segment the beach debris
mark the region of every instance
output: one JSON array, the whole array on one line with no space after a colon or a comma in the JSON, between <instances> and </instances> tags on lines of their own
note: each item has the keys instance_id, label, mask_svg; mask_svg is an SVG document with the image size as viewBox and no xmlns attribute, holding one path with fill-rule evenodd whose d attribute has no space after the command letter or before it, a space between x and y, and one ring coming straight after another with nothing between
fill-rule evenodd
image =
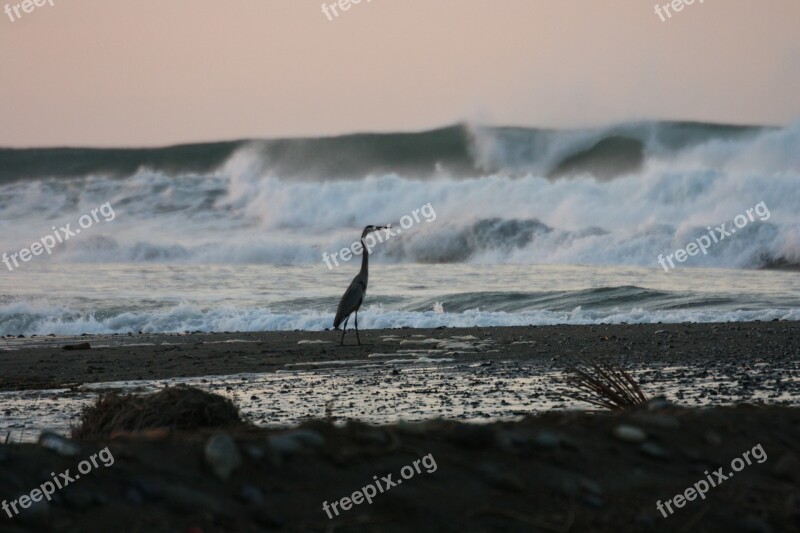
<instances>
[{"instance_id":1,"label":"beach debris","mask_svg":"<svg viewBox=\"0 0 800 533\"><path fill-rule=\"evenodd\" d=\"M643 443L647 438L646 432L635 426L624 424L620 424L615 427L612 432L614 437L625 442L634 443Z\"/></svg>"},{"instance_id":2,"label":"beach debris","mask_svg":"<svg viewBox=\"0 0 800 533\"><path fill-rule=\"evenodd\" d=\"M408 345L438 345L441 341L441 339L427 338L429 339L412 339L402 340L400 343L401 346Z\"/></svg>"},{"instance_id":3,"label":"beach debris","mask_svg":"<svg viewBox=\"0 0 800 533\"><path fill-rule=\"evenodd\" d=\"M298 429L269 437L269 444L272 451L282 455L288 456L293 455L313 449L318 449L324 447L325 443L325 439L319 432L308 429Z\"/></svg>"},{"instance_id":4,"label":"beach debris","mask_svg":"<svg viewBox=\"0 0 800 533\"><path fill-rule=\"evenodd\" d=\"M653 398L648 401L646 406L649 411L655 411L665 409L673 408L678 407L663 396L659 396Z\"/></svg>"},{"instance_id":5,"label":"beach debris","mask_svg":"<svg viewBox=\"0 0 800 533\"><path fill-rule=\"evenodd\" d=\"M542 449L552 449L556 448L560 445L561 441L560 437L553 432L546 430L538 432L532 441L535 446Z\"/></svg>"},{"instance_id":6,"label":"beach debris","mask_svg":"<svg viewBox=\"0 0 800 533\"><path fill-rule=\"evenodd\" d=\"M298 341L297 345L304 345L323 344L333 344L333 342L332 341L320 340L309 340L305 339L307 340L302 340Z\"/></svg>"},{"instance_id":7,"label":"beach debris","mask_svg":"<svg viewBox=\"0 0 800 533\"><path fill-rule=\"evenodd\" d=\"M454 351L458 350L465 351L482 351L489 354L492 350L486 350L494 344L494 341L487 339L478 341L477 339L473 340L461 340L454 337L450 339L444 339L439 343L438 347L444 350Z\"/></svg>"},{"instance_id":8,"label":"beach debris","mask_svg":"<svg viewBox=\"0 0 800 533\"><path fill-rule=\"evenodd\" d=\"M62 350L87 350L91 349L91 345L87 342L82 342L84 343L80 343L68 345L64 345L62 346Z\"/></svg>"},{"instance_id":9,"label":"beach debris","mask_svg":"<svg viewBox=\"0 0 800 533\"><path fill-rule=\"evenodd\" d=\"M665 449L659 445L655 443L651 442L646 442L641 445L640 449L642 453L652 458L661 460L665 460L670 458L670 453Z\"/></svg>"},{"instance_id":10,"label":"beach debris","mask_svg":"<svg viewBox=\"0 0 800 533\"><path fill-rule=\"evenodd\" d=\"M237 407L228 398L193 387L181 386L166 387L156 393L144 394L108 392L99 396L95 404L85 408L81 414L80 424L72 431L72 437L78 439L108 438L113 434L139 433L154 429L183 430L193 430L203 428L221 428L245 425Z\"/></svg>"},{"instance_id":11,"label":"beach debris","mask_svg":"<svg viewBox=\"0 0 800 533\"><path fill-rule=\"evenodd\" d=\"M249 458L257 461L263 459L266 455L266 450L261 446L252 443L250 444L245 444L243 447L244 452Z\"/></svg>"},{"instance_id":12,"label":"beach debris","mask_svg":"<svg viewBox=\"0 0 800 533\"><path fill-rule=\"evenodd\" d=\"M604 362L589 362L582 359L568 367L567 384L575 389L566 394L571 398L613 410L618 410L645 404L648 400L641 387L629 373L616 364Z\"/></svg>"},{"instance_id":13,"label":"beach debris","mask_svg":"<svg viewBox=\"0 0 800 533\"><path fill-rule=\"evenodd\" d=\"M44 448L55 452L64 457L74 457L80 454L81 448L78 444L67 439L53 432L45 431L40 434L38 441L39 445Z\"/></svg>"},{"instance_id":14,"label":"beach debris","mask_svg":"<svg viewBox=\"0 0 800 533\"><path fill-rule=\"evenodd\" d=\"M219 433L210 438L205 445L204 453L206 463L211 469L217 477L224 481L229 479L233 472L242 465L242 457L237 445L233 438L228 433Z\"/></svg>"}]
</instances>

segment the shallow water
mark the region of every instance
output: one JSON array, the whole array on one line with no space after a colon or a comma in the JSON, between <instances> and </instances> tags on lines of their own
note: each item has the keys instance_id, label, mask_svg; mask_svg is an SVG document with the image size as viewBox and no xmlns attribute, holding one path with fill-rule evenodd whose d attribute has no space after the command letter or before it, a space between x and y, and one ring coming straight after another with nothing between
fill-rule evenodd
<instances>
[{"instance_id":1,"label":"shallow water","mask_svg":"<svg viewBox=\"0 0 800 533\"><path fill-rule=\"evenodd\" d=\"M568 397L563 373L552 369L552 362L540 363L509 361L460 362L416 350L405 354L375 354L366 360L326 362L322 368L295 364L274 373L87 384L76 390L53 390L0 392L3 415L0 419L0 436L10 435L10 441L32 441L45 429L66 433L77 420L80 410L94 401L98 392L107 390L153 392L167 385L188 384L231 398L241 409L246 418L259 426L280 427L292 425L307 419L325 417L328 411L338 421L357 419L374 424L425 420L438 417L474 422L515 419L528 414L546 411L592 407ZM777 364L730 365L707 370L685 366L653 366L636 369L631 372L650 396L662 395L684 406L727 405L745 401L800 405L800 361Z\"/></svg>"}]
</instances>

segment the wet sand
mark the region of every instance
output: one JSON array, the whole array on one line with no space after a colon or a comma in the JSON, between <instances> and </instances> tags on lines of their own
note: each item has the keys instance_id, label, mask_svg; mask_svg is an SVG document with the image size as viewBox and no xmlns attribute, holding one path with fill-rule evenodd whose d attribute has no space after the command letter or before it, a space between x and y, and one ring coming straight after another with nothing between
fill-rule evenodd
<instances>
[{"instance_id":1,"label":"wet sand","mask_svg":"<svg viewBox=\"0 0 800 533\"><path fill-rule=\"evenodd\" d=\"M84 456L64 457L29 442L54 420L64 435L80 409L105 388L150 391L171 383L189 383L235 399L251 428L228 428L244 461L228 481L215 477L204 460L204 445L215 431L151 434L80 443L84 455L108 445L115 458L114 466L98 469L57 494L53 501L12 519L0 513L0 529L11 531L638 531L793 531L800 525L800 452L796 444L800 439L800 322L755 323L374 330L361 332L363 346L338 347L338 332L298 332L90 336L71 338L4 339L0 359L2 417L14 445L0 447L0 498L15 499L42 483L41 473L72 468ZM681 407L654 400L649 407L614 413L574 411L563 384L563 371L576 358L604 357L631 370L650 397L662 394ZM329 519L321 503L340 500L379 477L394 473L429 453L437 462L436 472L422 473L365 504ZM731 461L760 444L768 459L748 466L724 483L666 518L655 508L721 467L729 474ZM62 345L89 342L90 350L64 351Z\"/></svg>"},{"instance_id":2,"label":"wet sand","mask_svg":"<svg viewBox=\"0 0 800 533\"><path fill-rule=\"evenodd\" d=\"M569 409L587 409L593 406L575 399L565 381L565 368L577 357L599 356L622 364L635 377L649 397L663 396L686 407L733 405L743 402L776 405L800 405L800 366L795 331L798 323L775 322L764 324L678 325L364 331L364 347L336 345L333 332L114 336L106 337L14 339L8 347L20 349L1 354L4 390L0 390L0 434L12 442L31 442L44 429L66 434L101 391L153 392L169 385L190 385L232 399L250 422L261 427L289 427L323 415L337 422L356 420L376 424L422 421L437 418L474 422L513 421L530 414ZM62 351L62 344L89 341L94 348L82 351Z\"/></svg>"},{"instance_id":3,"label":"wet sand","mask_svg":"<svg viewBox=\"0 0 800 533\"><path fill-rule=\"evenodd\" d=\"M362 346L355 346L355 335L348 333L345 346L339 346L340 332L285 332L110 335L69 338L38 337L23 339L0 338L0 390L20 390L60 388L83 384L129 380L150 380L180 377L220 376L248 373L265 373L312 366L322 368L404 358L450 359L463 364L491 361L526 362L560 370L573 357L603 357L634 367L666 365L685 365L712 370L720 366L747 368L759 363L789 366L800 359L800 322L775 321L744 323L563 326L474 328L366 330L361 332ZM89 342L92 350L64 351L62 345Z\"/></svg>"}]
</instances>

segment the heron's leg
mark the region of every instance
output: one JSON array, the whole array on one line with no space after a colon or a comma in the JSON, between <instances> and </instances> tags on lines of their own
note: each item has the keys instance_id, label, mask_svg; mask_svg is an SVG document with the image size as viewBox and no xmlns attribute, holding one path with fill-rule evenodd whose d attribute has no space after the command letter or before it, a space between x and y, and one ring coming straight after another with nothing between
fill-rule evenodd
<instances>
[{"instance_id":1,"label":"heron's leg","mask_svg":"<svg viewBox=\"0 0 800 533\"><path fill-rule=\"evenodd\" d=\"M357 319L358 311L357 309L355 312L355 329L357 337L358 345L361 346L360 339L358 332L358 323Z\"/></svg>"},{"instance_id":2,"label":"heron's leg","mask_svg":"<svg viewBox=\"0 0 800 533\"><path fill-rule=\"evenodd\" d=\"M340 346L343 346L344 337L346 332L346 327L349 320L349 315L348 315L345 320L343 326L343 333L341 339Z\"/></svg>"}]
</instances>

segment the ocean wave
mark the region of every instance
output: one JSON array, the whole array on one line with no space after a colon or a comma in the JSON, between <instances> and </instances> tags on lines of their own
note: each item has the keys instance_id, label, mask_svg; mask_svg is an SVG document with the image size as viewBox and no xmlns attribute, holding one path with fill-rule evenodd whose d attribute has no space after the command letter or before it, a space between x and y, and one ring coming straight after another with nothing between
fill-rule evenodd
<instances>
[{"instance_id":1,"label":"ocean wave","mask_svg":"<svg viewBox=\"0 0 800 533\"><path fill-rule=\"evenodd\" d=\"M289 166L271 166L277 154L309 169L318 163L304 150L287 141L265 158L263 148L250 141L216 146L209 157L195 167L181 163L193 160L194 150L180 151L171 165L128 165L131 174L118 178L93 173L66 178L71 169L90 172L78 153L59 175L55 166L27 176L16 163L0 167L21 179L0 185L0 224L9 229L3 235L2 252L12 254L51 232L51 227L73 222L94 207L109 202L114 206L117 218L99 223L59 246L51 256L38 256L36 262L130 262L137 263L279 264L279 265L320 264L323 256L350 246L366 224L398 224L402 217L429 203L436 219L423 220L376 248L373 260L378 263L589 264L657 267L659 254L667 255L762 201L772 213L768 220L755 220L733 237L711 247L707 255L693 257L681 266L719 268L798 268L800 266L800 123L785 128L738 128L695 124L646 123L579 132L459 127L457 134L447 129L417 138L414 134L380 136L375 149L371 135L314 142L323 161L341 148L341 160L363 162L368 167L379 173L353 178L353 169L341 172L352 179L310 179L312 173L297 177ZM422 181L398 162L412 159L418 151L418 163L436 151L469 153L469 167L479 170L473 178L441 169ZM601 168L585 161L608 156L621 138L636 139L643 159L631 167L634 145L619 149L629 155L610 158L629 169L612 179L600 179L585 168ZM456 149L455 135L467 138L469 143ZM367 152L361 159L350 157L348 149ZM383 166L369 167L371 160L390 162ZM573 174L569 179L553 179L557 175ZM169 149L158 153L167 162Z\"/></svg>"},{"instance_id":2,"label":"ocean wave","mask_svg":"<svg viewBox=\"0 0 800 533\"><path fill-rule=\"evenodd\" d=\"M17 303L14 310L0 309L0 335L63 335L133 333L217 332L280 331L302 330L321 331L331 327L332 315L314 310L305 310L294 312L274 312L268 308L247 308L217 307L209 310L187 303L164 310L121 312L109 315L91 312L66 311L62 308L43 308L27 309ZM387 310L378 305L364 307L359 316L360 329L394 328L481 327L571 324L576 325L634 323L731 322L761 320L800 320L800 308L776 308L752 310L688 309L647 310L640 307L617 307L605 310L590 310L579 307L565 311L535 310L513 312L470 310L451 312Z\"/></svg>"},{"instance_id":3,"label":"ocean wave","mask_svg":"<svg viewBox=\"0 0 800 533\"><path fill-rule=\"evenodd\" d=\"M683 122L641 122L582 130L561 130L526 128L507 128L462 124L416 133L381 133L344 135L335 137L249 140L182 145L156 148L84 148L0 149L0 184L25 179L97 176L124 178L143 171L171 174L212 174L239 152L246 152L251 161L251 168L263 174L291 179L354 179L391 173L420 178L437 176L472 177L488 174L523 175L529 173L554 177L585 173L608 179L640 169L648 154L672 154L711 142L750 138L772 128Z\"/></svg>"}]
</instances>

